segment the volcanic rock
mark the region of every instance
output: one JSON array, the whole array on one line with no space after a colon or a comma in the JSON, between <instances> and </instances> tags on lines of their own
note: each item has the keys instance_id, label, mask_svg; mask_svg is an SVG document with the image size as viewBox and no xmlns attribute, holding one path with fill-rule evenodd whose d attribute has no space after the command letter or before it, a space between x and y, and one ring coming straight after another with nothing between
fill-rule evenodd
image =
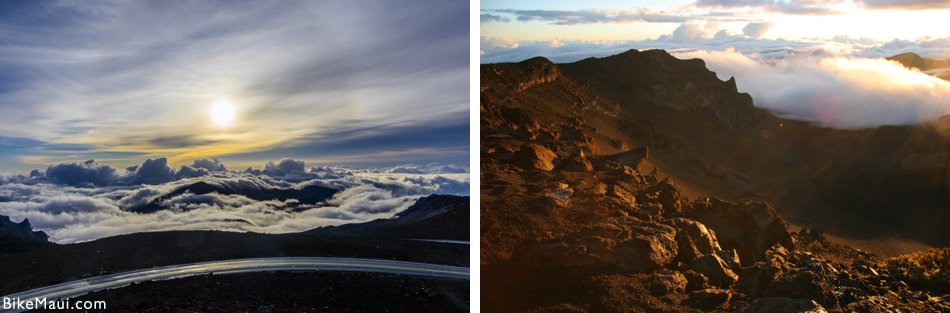
<instances>
[{"instance_id":1,"label":"volcanic rock","mask_svg":"<svg viewBox=\"0 0 950 313\"><path fill-rule=\"evenodd\" d=\"M516 155L517 157L517 165L529 170L550 171L554 169L553 161L556 159L556 154L542 145L532 143L523 145Z\"/></svg>"},{"instance_id":2,"label":"volcanic rock","mask_svg":"<svg viewBox=\"0 0 950 313\"><path fill-rule=\"evenodd\" d=\"M733 284L739 280L739 276L732 271L725 262L717 254L707 254L700 257L691 263L687 265L687 268L702 274L708 278L710 283L717 286L728 286Z\"/></svg>"},{"instance_id":3,"label":"volcanic rock","mask_svg":"<svg viewBox=\"0 0 950 313\"><path fill-rule=\"evenodd\" d=\"M754 300L748 308L743 312L748 313L825 313L827 312L821 305L810 299L798 299L779 297L770 297L766 298L761 298Z\"/></svg>"},{"instance_id":4,"label":"volcanic rock","mask_svg":"<svg viewBox=\"0 0 950 313\"><path fill-rule=\"evenodd\" d=\"M786 247L794 247L795 241L788 229L788 225L767 203L748 201L734 203L714 198L707 201L693 203L685 209L685 215L700 222L715 230L720 243L724 249L736 249L740 257L744 262L760 259L765 251L775 244L780 244Z\"/></svg>"},{"instance_id":5,"label":"volcanic rock","mask_svg":"<svg viewBox=\"0 0 950 313\"><path fill-rule=\"evenodd\" d=\"M548 267L558 267L577 268L590 270L608 268L614 268L623 272L645 272L660 268L672 261L676 254L675 230L671 227L663 224L641 221L629 218L617 218L590 227L580 232L570 234L560 239L539 241L516 248L512 258L525 262L536 263Z\"/></svg>"},{"instance_id":6,"label":"volcanic rock","mask_svg":"<svg viewBox=\"0 0 950 313\"><path fill-rule=\"evenodd\" d=\"M728 290L720 289L704 289L690 292L686 303L690 306L704 310L711 310L719 307L729 302L732 297L732 293Z\"/></svg>"},{"instance_id":7,"label":"volcanic rock","mask_svg":"<svg viewBox=\"0 0 950 313\"><path fill-rule=\"evenodd\" d=\"M706 254L711 254L721 250L717 239L714 232L710 230L704 225L694 220L683 218L674 218L672 221L677 230L676 238L679 250L678 257L683 262L690 262Z\"/></svg>"}]
</instances>

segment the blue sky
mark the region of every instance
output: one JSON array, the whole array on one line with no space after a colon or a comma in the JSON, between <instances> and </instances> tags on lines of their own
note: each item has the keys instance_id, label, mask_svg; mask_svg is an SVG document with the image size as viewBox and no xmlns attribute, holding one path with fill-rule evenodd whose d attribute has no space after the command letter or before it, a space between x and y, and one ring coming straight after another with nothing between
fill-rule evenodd
<instances>
[{"instance_id":1,"label":"blue sky","mask_svg":"<svg viewBox=\"0 0 950 313\"><path fill-rule=\"evenodd\" d=\"M197 158L218 157L234 166L260 166L266 160L288 157L307 160L311 164L384 165L437 162L467 164L469 140L469 31L467 2L414 0L410 1L187 1L0 1L0 172L20 172L61 162L95 159L117 164L137 164L147 157L167 157L177 165ZM225 100L236 114L227 125L213 123L211 106Z\"/></svg>"}]
</instances>

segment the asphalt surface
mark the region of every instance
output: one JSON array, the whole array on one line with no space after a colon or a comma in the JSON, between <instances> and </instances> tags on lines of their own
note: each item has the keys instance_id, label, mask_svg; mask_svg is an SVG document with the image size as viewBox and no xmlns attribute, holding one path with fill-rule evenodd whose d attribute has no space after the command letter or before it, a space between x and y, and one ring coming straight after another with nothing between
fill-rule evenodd
<instances>
[{"instance_id":1,"label":"asphalt surface","mask_svg":"<svg viewBox=\"0 0 950 313\"><path fill-rule=\"evenodd\" d=\"M167 266L126 272L84 279L22 292L5 296L4 298L27 300L37 298L45 298L49 301L68 298L74 298L92 292L122 287L133 283L160 280L172 279L205 274L223 274L282 271L340 271L385 273L465 280L469 280L469 268L463 267L410 262L384 260L322 257L275 257L271 258L237 259ZM21 312L21 310L4 310L0 307L0 312Z\"/></svg>"}]
</instances>

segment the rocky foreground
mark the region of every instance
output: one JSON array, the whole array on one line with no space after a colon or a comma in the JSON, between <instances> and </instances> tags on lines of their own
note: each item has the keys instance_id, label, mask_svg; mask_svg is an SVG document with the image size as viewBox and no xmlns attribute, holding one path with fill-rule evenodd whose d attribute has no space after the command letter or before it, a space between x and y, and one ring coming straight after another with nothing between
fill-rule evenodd
<instances>
[{"instance_id":1,"label":"rocky foreground","mask_svg":"<svg viewBox=\"0 0 950 313\"><path fill-rule=\"evenodd\" d=\"M784 220L765 202L730 202L714 198L690 199L681 196L674 181L643 173L637 168L648 149L637 149L630 153L597 158L566 153L563 146L525 144L513 152L504 149L518 140L509 139L487 149L484 175L483 199L490 201L482 220L492 230L509 221L532 224L520 230L511 225L510 231L496 234L488 232L483 252L483 303L490 312L619 312L642 311L682 312L701 311L782 312L943 312L950 310L949 249L935 250L910 258L883 260L872 254L829 242L818 229L792 233ZM926 275L920 274L942 263L943 267ZM504 217L513 214L526 214L528 219ZM930 264L909 265L930 257ZM639 153L641 159L630 158Z\"/></svg>"},{"instance_id":2,"label":"rocky foreground","mask_svg":"<svg viewBox=\"0 0 950 313\"><path fill-rule=\"evenodd\" d=\"M651 76L668 75L663 81L697 87L685 97L657 97L657 103L683 103L665 125L679 125L685 116L696 116L696 121L742 129L760 119L747 95L736 93L734 81L718 81L698 61L678 61L659 51L638 52L632 51L621 57L633 60L656 57L655 67L625 74L632 77L610 97L652 100L622 105L598 94L586 85L560 73L557 66L539 58L520 63L483 65L481 95L481 218L482 306L489 312L950 312L950 249L935 249L889 259L829 241L819 229L805 229L795 232L767 201L730 201L689 193L651 164L651 145L664 143L642 118L660 109L648 95L662 93L666 85L652 85ZM685 177L709 176L709 167L685 166L674 171ZM721 141L725 133L695 132L691 133ZM677 154L686 149L657 148L653 153ZM590 79L614 79L589 70ZM740 175L722 175L723 186ZM694 74L677 74L682 68L697 69Z\"/></svg>"}]
</instances>

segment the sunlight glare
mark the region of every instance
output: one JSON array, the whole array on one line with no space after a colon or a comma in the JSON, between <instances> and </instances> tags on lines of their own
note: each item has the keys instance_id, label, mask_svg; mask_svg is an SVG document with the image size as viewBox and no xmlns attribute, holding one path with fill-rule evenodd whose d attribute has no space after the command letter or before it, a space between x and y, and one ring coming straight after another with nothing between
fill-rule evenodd
<instances>
[{"instance_id":1,"label":"sunlight glare","mask_svg":"<svg viewBox=\"0 0 950 313\"><path fill-rule=\"evenodd\" d=\"M213 106L210 111L212 119L217 126L226 126L230 125L233 121L235 117L235 110L233 105L230 101L226 100L218 100Z\"/></svg>"}]
</instances>

